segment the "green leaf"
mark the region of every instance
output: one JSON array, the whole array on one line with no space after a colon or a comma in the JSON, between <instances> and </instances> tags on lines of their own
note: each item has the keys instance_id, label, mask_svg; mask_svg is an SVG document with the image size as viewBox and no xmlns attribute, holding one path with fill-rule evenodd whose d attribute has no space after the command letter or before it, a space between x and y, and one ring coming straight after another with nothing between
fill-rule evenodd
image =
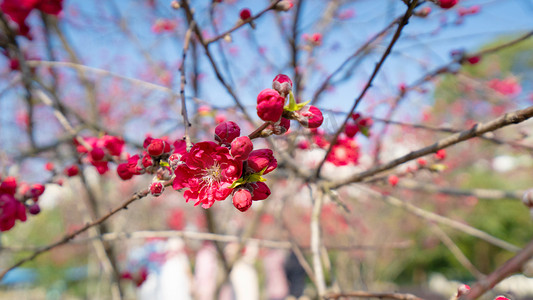
<instances>
[{"instance_id":1,"label":"green leaf","mask_svg":"<svg viewBox=\"0 0 533 300\"><path fill-rule=\"evenodd\" d=\"M289 104L284 107L284 110L291 112L300 110L310 102L310 100L302 103L296 103L292 90L289 94Z\"/></svg>"},{"instance_id":2,"label":"green leaf","mask_svg":"<svg viewBox=\"0 0 533 300\"><path fill-rule=\"evenodd\" d=\"M245 183L246 183L246 180L244 178L240 178L236 180L235 180L230 187L232 189L236 187Z\"/></svg>"},{"instance_id":3,"label":"green leaf","mask_svg":"<svg viewBox=\"0 0 533 300\"><path fill-rule=\"evenodd\" d=\"M160 161L160 166L169 167L170 166L169 163L162 161Z\"/></svg>"},{"instance_id":4,"label":"green leaf","mask_svg":"<svg viewBox=\"0 0 533 300\"><path fill-rule=\"evenodd\" d=\"M369 127L361 127L360 130L361 133L368 138L370 136Z\"/></svg>"}]
</instances>

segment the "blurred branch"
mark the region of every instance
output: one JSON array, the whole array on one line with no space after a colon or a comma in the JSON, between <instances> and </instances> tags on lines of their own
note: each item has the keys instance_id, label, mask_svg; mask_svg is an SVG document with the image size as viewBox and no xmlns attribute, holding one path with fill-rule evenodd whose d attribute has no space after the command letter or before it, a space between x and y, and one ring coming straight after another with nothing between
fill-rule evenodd
<instances>
[{"instance_id":1,"label":"blurred branch","mask_svg":"<svg viewBox=\"0 0 533 300\"><path fill-rule=\"evenodd\" d=\"M231 34L231 33L245 25L252 22L257 19L270 10L274 9L276 6L281 0L276 0L271 2L269 6L268 6L264 9L254 16L251 16L249 19L245 20L239 20L236 25L232 28L210 39L206 40L203 44L206 46L223 38L227 35Z\"/></svg>"},{"instance_id":2,"label":"blurred branch","mask_svg":"<svg viewBox=\"0 0 533 300\"><path fill-rule=\"evenodd\" d=\"M313 196L312 188L309 184L308 186L310 197L313 201L313 208L311 218L310 226L310 230L311 234L310 239L313 267L315 278L317 290L319 298L321 298L325 295L326 289L326 285L320 252L322 245L320 223L320 219L322 208L324 193L320 192L318 196Z\"/></svg>"},{"instance_id":3,"label":"blurred branch","mask_svg":"<svg viewBox=\"0 0 533 300\"><path fill-rule=\"evenodd\" d=\"M27 262L31 261L40 255L53 249L59 246L66 244L80 234L95 226L99 225L123 209L127 209L130 204L136 201L145 197L150 193L149 189L145 189L136 193L117 207L116 207L109 212L103 216L92 222L86 224L81 228L76 230L72 233L66 235L60 240L35 251L34 253L26 257L19 260L14 264L9 267L4 269L0 274L0 280L3 279L7 272L13 269L22 265ZM172 181L168 181L163 185L168 186L172 185Z\"/></svg>"},{"instance_id":4,"label":"blurred branch","mask_svg":"<svg viewBox=\"0 0 533 300\"><path fill-rule=\"evenodd\" d=\"M440 227L435 224L430 223L431 229L441 241L450 251L455 257L460 264L473 275L476 279L480 279L486 276L478 270L470 261L461 250L453 241Z\"/></svg>"},{"instance_id":5,"label":"blurred branch","mask_svg":"<svg viewBox=\"0 0 533 300\"><path fill-rule=\"evenodd\" d=\"M450 219L446 217L424 210L411 204L394 197L380 193L367 187L359 186L360 189L378 198L391 205L404 209L413 214L428 221L434 222L448 226L465 233L483 240L491 244L511 252L516 252L521 251L519 247L497 238L485 232L458 221Z\"/></svg>"},{"instance_id":6,"label":"blurred branch","mask_svg":"<svg viewBox=\"0 0 533 300\"><path fill-rule=\"evenodd\" d=\"M418 0L413 0L407 10L401 21L398 25L398 27L392 39L387 48L383 54L380 60L376 65L372 74L360 94L356 99L351 109L335 134L328 148L324 157L321 161L316 169L315 176L317 179L320 175L320 172L327 158L331 152L334 146L337 142L339 136L343 130L344 126L351 117L358 105L361 101L370 87L371 87L374 79L384 63L386 59L389 55L393 47L399 38L403 28L408 24L408 20L413 13L414 9L418 3Z\"/></svg>"},{"instance_id":7,"label":"blurred branch","mask_svg":"<svg viewBox=\"0 0 533 300\"><path fill-rule=\"evenodd\" d=\"M459 299L476 299L481 296L486 292L491 289L498 283L509 276L515 273L521 272L522 267L527 261L533 257L533 241L530 241L522 250L513 257L507 261L500 267L492 273L485 278L482 279L473 285L469 293Z\"/></svg>"},{"instance_id":8,"label":"blurred branch","mask_svg":"<svg viewBox=\"0 0 533 300\"><path fill-rule=\"evenodd\" d=\"M381 293L377 292L357 291L352 292L348 292L331 294L324 296L324 299L336 299L349 297L356 298L373 298L386 299L407 300L421 300L423 299L411 294L393 293Z\"/></svg>"},{"instance_id":9,"label":"blurred branch","mask_svg":"<svg viewBox=\"0 0 533 300\"><path fill-rule=\"evenodd\" d=\"M192 30L195 25L194 20L190 24L188 29L185 35L182 58L182 62L179 71L181 74L180 84L181 108L181 113L183 118L184 128L184 133L187 149L188 150L192 148L191 140L189 134L189 127L191 127L191 124L189 120L187 112L187 108L185 98L185 94L186 78L185 74L186 56L189 46L191 40L191 36Z\"/></svg>"},{"instance_id":10,"label":"blurred branch","mask_svg":"<svg viewBox=\"0 0 533 300\"><path fill-rule=\"evenodd\" d=\"M532 117L533 117L533 106L506 114L486 123L478 123L470 129L451 135L446 138L442 139L431 145L411 152L405 155L384 164L378 165L365 171L356 174L346 179L326 183L331 189L335 189L347 184L363 181L366 178L387 170L391 169L399 165L411 160L433 153L437 151L467 140L509 125L520 123Z\"/></svg>"}]
</instances>

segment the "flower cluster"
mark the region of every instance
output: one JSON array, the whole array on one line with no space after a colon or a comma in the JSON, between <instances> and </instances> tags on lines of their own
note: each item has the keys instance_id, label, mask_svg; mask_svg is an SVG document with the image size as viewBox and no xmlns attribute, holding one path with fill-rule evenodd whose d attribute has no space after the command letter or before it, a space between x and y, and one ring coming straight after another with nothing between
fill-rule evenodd
<instances>
[{"instance_id":1,"label":"flower cluster","mask_svg":"<svg viewBox=\"0 0 533 300\"><path fill-rule=\"evenodd\" d=\"M512 77L507 78L502 80L498 79L493 79L488 82L488 86L493 90L503 95L508 96L514 96L518 94L522 91L522 88L517 79L513 77Z\"/></svg>"},{"instance_id":2,"label":"flower cluster","mask_svg":"<svg viewBox=\"0 0 533 300\"><path fill-rule=\"evenodd\" d=\"M26 211L34 215L40 213L40 208L37 203L40 196L44 193L45 187L41 184L36 184L30 185L23 182L18 184L16 178L11 176L3 178L0 177L0 231L6 231L11 229L15 225L15 221L19 220L23 222L27 220Z\"/></svg>"},{"instance_id":3,"label":"flower cluster","mask_svg":"<svg viewBox=\"0 0 533 300\"><path fill-rule=\"evenodd\" d=\"M87 137L83 139L85 145L82 145L76 138L74 141L78 153L87 155L88 162L94 166L100 174L105 174L109 169L108 162L110 161L119 159L123 151L124 145L124 140L118 137L107 135L105 135L99 138L95 137ZM69 170L65 172L68 176L72 176L78 173L76 170ZM87 149L86 145L90 146L90 149Z\"/></svg>"},{"instance_id":4,"label":"flower cluster","mask_svg":"<svg viewBox=\"0 0 533 300\"><path fill-rule=\"evenodd\" d=\"M9 16L13 22L15 22L18 26L19 35L28 36L30 28L26 23L27 18L33 9L39 10L46 14L57 15L62 11L63 0L4 0L0 5L2 12Z\"/></svg>"},{"instance_id":5,"label":"flower cluster","mask_svg":"<svg viewBox=\"0 0 533 300\"><path fill-rule=\"evenodd\" d=\"M187 201L195 199L197 205L202 204L202 208L209 208L217 201L225 200L229 195L233 193L233 203L236 208L245 212L252 204L252 200L265 200L270 194L270 190L263 181L262 175L269 173L277 167L277 162L270 149L253 150L253 144L248 136L240 136L240 127L235 123L230 121L219 124L215 129L215 142L207 141L197 143L181 157L181 164L177 165L173 182L173 188L177 190L187 188L183 195Z\"/></svg>"}]
</instances>

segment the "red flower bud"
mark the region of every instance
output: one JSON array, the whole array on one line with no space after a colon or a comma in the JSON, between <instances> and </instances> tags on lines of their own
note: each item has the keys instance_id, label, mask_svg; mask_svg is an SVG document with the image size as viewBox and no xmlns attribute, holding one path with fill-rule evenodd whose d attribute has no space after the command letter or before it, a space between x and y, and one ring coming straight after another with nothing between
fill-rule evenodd
<instances>
[{"instance_id":1,"label":"red flower bud","mask_svg":"<svg viewBox=\"0 0 533 300\"><path fill-rule=\"evenodd\" d=\"M241 10L239 16L240 14L240 19L244 21L245 21L250 18L251 18L251 13L250 9L246 8L245 8Z\"/></svg>"},{"instance_id":2,"label":"red flower bud","mask_svg":"<svg viewBox=\"0 0 533 300\"><path fill-rule=\"evenodd\" d=\"M388 177L388 181L390 185L394 187L395 186L398 184L399 180L399 178L395 175L391 175Z\"/></svg>"},{"instance_id":3,"label":"red flower bud","mask_svg":"<svg viewBox=\"0 0 533 300\"><path fill-rule=\"evenodd\" d=\"M467 59L468 63L472 64L472 65L476 64L480 62L481 58L480 56L473 56L468 58Z\"/></svg>"},{"instance_id":4,"label":"red flower bud","mask_svg":"<svg viewBox=\"0 0 533 300\"><path fill-rule=\"evenodd\" d=\"M359 126L356 124L351 123L347 123L344 130L345 133L348 137L353 138L359 131Z\"/></svg>"},{"instance_id":5,"label":"red flower bud","mask_svg":"<svg viewBox=\"0 0 533 300\"><path fill-rule=\"evenodd\" d=\"M252 142L248 136L242 136L233 140L231 144L231 148L230 152L233 157L238 160L246 160L253 149L253 145Z\"/></svg>"},{"instance_id":6,"label":"red flower bud","mask_svg":"<svg viewBox=\"0 0 533 300\"><path fill-rule=\"evenodd\" d=\"M152 137L148 136L149 137L146 137L143 143L143 147L146 149L154 139Z\"/></svg>"},{"instance_id":7,"label":"red flower bud","mask_svg":"<svg viewBox=\"0 0 533 300\"><path fill-rule=\"evenodd\" d=\"M151 167L153 164L153 160L151 156L149 155L144 155L142 159L142 166L145 168Z\"/></svg>"},{"instance_id":8,"label":"red flower bud","mask_svg":"<svg viewBox=\"0 0 533 300\"><path fill-rule=\"evenodd\" d=\"M272 171L277 167L277 161L273 155L273 151L269 149L258 149L260 150L255 150L251 152L248 158L248 165L253 171L255 173L261 172L262 170L266 168L263 174L267 174Z\"/></svg>"},{"instance_id":9,"label":"red flower bud","mask_svg":"<svg viewBox=\"0 0 533 300\"><path fill-rule=\"evenodd\" d=\"M285 103L285 98L281 96L278 92L272 89L265 89L258 94L257 101L257 114L262 120L267 121L275 122L279 121L283 112L283 107Z\"/></svg>"},{"instance_id":10,"label":"red flower bud","mask_svg":"<svg viewBox=\"0 0 533 300\"><path fill-rule=\"evenodd\" d=\"M156 197L160 196L162 194L164 190L164 186L162 182L156 181L157 182L153 182L150 187L150 191L151 195L155 196Z\"/></svg>"},{"instance_id":11,"label":"red flower bud","mask_svg":"<svg viewBox=\"0 0 533 300\"><path fill-rule=\"evenodd\" d=\"M55 167L53 163L51 162L49 162L45 164L45 169L48 171L53 171Z\"/></svg>"},{"instance_id":12,"label":"red flower bud","mask_svg":"<svg viewBox=\"0 0 533 300\"><path fill-rule=\"evenodd\" d=\"M70 166L65 168L64 170L64 174L68 176L68 177L72 177L78 175L79 171L79 167L76 165L72 165Z\"/></svg>"},{"instance_id":13,"label":"red flower bud","mask_svg":"<svg viewBox=\"0 0 533 300\"><path fill-rule=\"evenodd\" d=\"M105 153L103 149L98 147L96 147L92 149L89 154L90 159L94 161L100 161L105 157Z\"/></svg>"},{"instance_id":14,"label":"red flower bud","mask_svg":"<svg viewBox=\"0 0 533 300\"><path fill-rule=\"evenodd\" d=\"M35 215L39 214L41 210L40 209L39 205L36 203L32 205L29 208L29 213L33 215Z\"/></svg>"},{"instance_id":15,"label":"red flower bud","mask_svg":"<svg viewBox=\"0 0 533 300\"><path fill-rule=\"evenodd\" d=\"M12 176L9 176L4 178L0 185L0 194L5 194L14 195L16 192L17 185L16 178Z\"/></svg>"},{"instance_id":16,"label":"red flower bud","mask_svg":"<svg viewBox=\"0 0 533 300\"><path fill-rule=\"evenodd\" d=\"M36 198L40 196L44 193L45 187L44 185L40 184L34 184L29 191L29 196L30 194L31 198Z\"/></svg>"},{"instance_id":17,"label":"red flower bud","mask_svg":"<svg viewBox=\"0 0 533 300\"><path fill-rule=\"evenodd\" d=\"M164 140L160 139L153 139L150 143L147 148L148 153L152 156L159 156L165 153L166 147L170 151L170 147Z\"/></svg>"},{"instance_id":18,"label":"red flower bud","mask_svg":"<svg viewBox=\"0 0 533 300\"><path fill-rule=\"evenodd\" d=\"M421 167L423 167L427 165L427 163L426 159L422 158L419 158L417 161L418 165Z\"/></svg>"},{"instance_id":19,"label":"red flower bud","mask_svg":"<svg viewBox=\"0 0 533 300\"><path fill-rule=\"evenodd\" d=\"M250 184L253 189L252 194L252 200L263 200L267 198L271 193L271 192L268 186L263 182L255 182Z\"/></svg>"},{"instance_id":20,"label":"red flower bud","mask_svg":"<svg viewBox=\"0 0 533 300\"><path fill-rule=\"evenodd\" d=\"M140 175L142 172L143 174L143 169L139 164L139 159L140 159L139 155L135 155L128 158L127 165L128 171L133 175Z\"/></svg>"},{"instance_id":21,"label":"red flower bud","mask_svg":"<svg viewBox=\"0 0 533 300\"><path fill-rule=\"evenodd\" d=\"M118 137L106 135L105 135L99 139L102 141L104 146L108 151L110 155L115 156L119 156L122 152L123 148L125 144L124 140Z\"/></svg>"},{"instance_id":22,"label":"red flower bud","mask_svg":"<svg viewBox=\"0 0 533 300\"><path fill-rule=\"evenodd\" d=\"M250 208L252 204L252 196L250 192L245 188L238 188L234 190L233 195L233 204L236 208L242 212L244 212Z\"/></svg>"},{"instance_id":23,"label":"red flower bud","mask_svg":"<svg viewBox=\"0 0 533 300\"><path fill-rule=\"evenodd\" d=\"M442 150L438 150L435 154L434 153L435 159L440 160L444 160L446 157L446 150L444 149L440 149Z\"/></svg>"},{"instance_id":24,"label":"red flower bud","mask_svg":"<svg viewBox=\"0 0 533 300\"><path fill-rule=\"evenodd\" d=\"M224 122L219 124L215 129L215 140L221 144L225 144L229 145L236 138L240 136L240 128L235 122L229 121L228 122Z\"/></svg>"},{"instance_id":25,"label":"red flower bud","mask_svg":"<svg viewBox=\"0 0 533 300\"><path fill-rule=\"evenodd\" d=\"M446 9L452 8L454 6L458 3L458 0L440 0L440 7Z\"/></svg>"},{"instance_id":26,"label":"red flower bud","mask_svg":"<svg viewBox=\"0 0 533 300\"><path fill-rule=\"evenodd\" d=\"M286 75L282 74L278 74L274 79L272 83L272 88L278 92L278 93L284 97L286 97L292 89L293 85L292 80Z\"/></svg>"},{"instance_id":27,"label":"red flower bud","mask_svg":"<svg viewBox=\"0 0 533 300\"><path fill-rule=\"evenodd\" d=\"M182 157L182 155L178 153L173 153L169 158L168 160L169 164L172 169L176 169L178 165L182 163L181 159Z\"/></svg>"},{"instance_id":28,"label":"red flower bud","mask_svg":"<svg viewBox=\"0 0 533 300\"><path fill-rule=\"evenodd\" d=\"M323 116L321 110L316 107L311 105L305 107L297 113L299 114L298 120L302 126L306 127L307 128L318 128L323 122Z\"/></svg>"},{"instance_id":29,"label":"red flower bud","mask_svg":"<svg viewBox=\"0 0 533 300\"><path fill-rule=\"evenodd\" d=\"M119 164L117 168L117 173L122 180L128 180L132 178L133 176L133 175L129 170L128 163L121 163L123 164Z\"/></svg>"}]
</instances>

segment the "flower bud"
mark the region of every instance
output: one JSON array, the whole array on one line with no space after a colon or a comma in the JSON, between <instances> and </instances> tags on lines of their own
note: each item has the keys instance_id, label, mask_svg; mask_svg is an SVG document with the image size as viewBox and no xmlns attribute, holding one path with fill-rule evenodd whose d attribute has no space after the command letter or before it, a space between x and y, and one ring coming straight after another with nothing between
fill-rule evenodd
<instances>
[{"instance_id":1,"label":"flower bud","mask_svg":"<svg viewBox=\"0 0 533 300\"><path fill-rule=\"evenodd\" d=\"M233 200L233 204L236 208L242 212L246 211L251 207L252 203L252 196L249 190L245 188L238 188L234 190L232 200Z\"/></svg>"},{"instance_id":2,"label":"flower bud","mask_svg":"<svg viewBox=\"0 0 533 300\"><path fill-rule=\"evenodd\" d=\"M454 6L458 3L458 0L440 0L440 7L446 9L452 8Z\"/></svg>"},{"instance_id":3,"label":"flower bud","mask_svg":"<svg viewBox=\"0 0 533 300\"><path fill-rule=\"evenodd\" d=\"M359 132L359 126L356 124L351 123L347 123L344 129L345 134L349 137L352 138Z\"/></svg>"},{"instance_id":4,"label":"flower bud","mask_svg":"<svg viewBox=\"0 0 533 300\"><path fill-rule=\"evenodd\" d=\"M152 156L156 156L154 157L160 156L171 151L171 147L170 144L165 141L161 139L153 139L147 148L148 153Z\"/></svg>"},{"instance_id":5,"label":"flower bud","mask_svg":"<svg viewBox=\"0 0 533 300\"><path fill-rule=\"evenodd\" d=\"M98 147L96 147L92 149L89 154L90 159L94 161L100 161L105 157L105 153L103 149Z\"/></svg>"},{"instance_id":6,"label":"flower bud","mask_svg":"<svg viewBox=\"0 0 533 300\"><path fill-rule=\"evenodd\" d=\"M479 56L472 56L467 58L468 63L473 65L479 63L481 59L481 57Z\"/></svg>"},{"instance_id":7,"label":"flower bud","mask_svg":"<svg viewBox=\"0 0 533 300\"><path fill-rule=\"evenodd\" d=\"M178 153L173 153L169 158L168 160L169 164L172 169L176 169L178 165L182 163L181 159L182 155Z\"/></svg>"},{"instance_id":8,"label":"flower bud","mask_svg":"<svg viewBox=\"0 0 533 300\"><path fill-rule=\"evenodd\" d=\"M278 74L274 79L272 83L272 89L276 90L281 96L286 97L292 89L293 85L292 80L286 75L282 74Z\"/></svg>"},{"instance_id":9,"label":"flower bud","mask_svg":"<svg viewBox=\"0 0 533 300\"><path fill-rule=\"evenodd\" d=\"M151 156L149 155L144 155L141 163L144 168L147 168L153 166L153 160ZM137 165L137 162L134 164Z\"/></svg>"},{"instance_id":10,"label":"flower bud","mask_svg":"<svg viewBox=\"0 0 533 300\"><path fill-rule=\"evenodd\" d=\"M132 178L134 174L132 174L129 170L128 163L121 163L123 164L119 164L117 168L117 173L122 180L128 180Z\"/></svg>"},{"instance_id":11,"label":"flower bud","mask_svg":"<svg viewBox=\"0 0 533 300\"><path fill-rule=\"evenodd\" d=\"M261 172L264 168L265 170L263 174L267 174L272 171L277 167L277 161L273 155L273 151L269 149L258 149L260 150L255 150L251 152L248 158L248 165L253 171L255 173Z\"/></svg>"},{"instance_id":12,"label":"flower bud","mask_svg":"<svg viewBox=\"0 0 533 300\"><path fill-rule=\"evenodd\" d=\"M431 7L425 7L415 12L414 15L424 18L428 16L431 12Z\"/></svg>"},{"instance_id":13,"label":"flower bud","mask_svg":"<svg viewBox=\"0 0 533 300\"><path fill-rule=\"evenodd\" d=\"M224 144L229 145L236 138L240 136L240 128L235 122L229 121L227 122L223 122L216 126L215 131L215 140L221 144Z\"/></svg>"},{"instance_id":14,"label":"flower bud","mask_svg":"<svg viewBox=\"0 0 533 300\"><path fill-rule=\"evenodd\" d=\"M34 184L29 191L29 194L31 198L36 198L40 196L44 193L45 187L44 185L40 184Z\"/></svg>"},{"instance_id":15,"label":"flower bud","mask_svg":"<svg viewBox=\"0 0 533 300\"><path fill-rule=\"evenodd\" d=\"M522 201L524 205L531 209L533 209L533 189L530 189L525 191L523 196Z\"/></svg>"},{"instance_id":16,"label":"flower bud","mask_svg":"<svg viewBox=\"0 0 533 300\"><path fill-rule=\"evenodd\" d=\"M311 105L305 107L301 110L298 113L298 120L302 126L306 127L307 128L318 128L323 122L323 116L321 110L316 107Z\"/></svg>"},{"instance_id":17,"label":"flower bud","mask_svg":"<svg viewBox=\"0 0 533 300\"><path fill-rule=\"evenodd\" d=\"M154 139L152 137L148 136L149 137L146 137L143 143L143 148L145 148L146 149Z\"/></svg>"},{"instance_id":18,"label":"flower bud","mask_svg":"<svg viewBox=\"0 0 533 300\"><path fill-rule=\"evenodd\" d=\"M246 160L253 149L253 144L249 137L247 136L242 136L233 140L231 144L231 148L230 152L233 157L238 160Z\"/></svg>"},{"instance_id":19,"label":"flower bud","mask_svg":"<svg viewBox=\"0 0 533 300\"><path fill-rule=\"evenodd\" d=\"M0 185L0 194L5 194L14 195L16 192L17 185L16 178L12 176L9 176L4 178Z\"/></svg>"},{"instance_id":20,"label":"flower bud","mask_svg":"<svg viewBox=\"0 0 533 300\"><path fill-rule=\"evenodd\" d=\"M72 177L78 175L79 171L79 167L76 165L72 165L70 166L65 168L64 170L64 174L68 176L68 177Z\"/></svg>"},{"instance_id":21,"label":"flower bud","mask_svg":"<svg viewBox=\"0 0 533 300\"><path fill-rule=\"evenodd\" d=\"M417 161L418 165L421 167L425 167L427 164L427 162L425 158L419 158Z\"/></svg>"},{"instance_id":22,"label":"flower bud","mask_svg":"<svg viewBox=\"0 0 533 300\"><path fill-rule=\"evenodd\" d=\"M28 208L30 214L35 215L39 214L41 210L40 209L39 205L36 203L32 205Z\"/></svg>"},{"instance_id":23,"label":"flower bud","mask_svg":"<svg viewBox=\"0 0 533 300\"><path fill-rule=\"evenodd\" d=\"M442 150L438 150L434 155L435 159L440 160L444 160L446 157L446 150L444 149L440 149Z\"/></svg>"},{"instance_id":24,"label":"flower bud","mask_svg":"<svg viewBox=\"0 0 533 300\"><path fill-rule=\"evenodd\" d=\"M399 180L399 178L395 175L391 175L388 177L388 181L390 185L394 187L395 186L398 184Z\"/></svg>"},{"instance_id":25,"label":"flower bud","mask_svg":"<svg viewBox=\"0 0 533 300\"><path fill-rule=\"evenodd\" d=\"M55 164L51 162L47 162L45 165L45 169L48 171L53 171L55 167L54 165Z\"/></svg>"},{"instance_id":26,"label":"flower bud","mask_svg":"<svg viewBox=\"0 0 533 300\"><path fill-rule=\"evenodd\" d=\"M294 5L291 1L287 0L282 0L276 4L275 9L278 11L287 11L291 9Z\"/></svg>"},{"instance_id":27,"label":"flower bud","mask_svg":"<svg viewBox=\"0 0 533 300\"><path fill-rule=\"evenodd\" d=\"M283 107L285 103L285 98L281 96L278 92L272 89L265 89L258 94L257 101L257 113L260 118L264 121L268 121L275 122L279 121L283 112Z\"/></svg>"},{"instance_id":28,"label":"flower bud","mask_svg":"<svg viewBox=\"0 0 533 300\"><path fill-rule=\"evenodd\" d=\"M253 189L252 194L252 200L263 200L267 198L271 193L271 192L268 186L263 182L255 182L250 184Z\"/></svg>"},{"instance_id":29,"label":"flower bud","mask_svg":"<svg viewBox=\"0 0 533 300\"><path fill-rule=\"evenodd\" d=\"M470 286L466 285L467 284L463 284L459 286L457 290L457 295L456 297L458 298L469 293L470 291Z\"/></svg>"},{"instance_id":30,"label":"flower bud","mask_svg":"<svg viewBox=\"0 0 533 300\"><path fill-rule=\"evenodd\" d=\"M153 182L150 187L150 192L154 197L158 197L159 196L163 193L164 189L164 185L162 182L158 181L154 182Z\"/></svg>"},{"instance_id":31,"label":"flower bud","mask_svg":"<svg viewBox=\"0 0 533 300\"><path fill-rule=\"evenodd\" d=\"M241 10L239 15L241 20L245 21L249 19L250 17L251 19L251 13L250 9L246 8L245 8Z\"/></svg>"}]
</instances>

